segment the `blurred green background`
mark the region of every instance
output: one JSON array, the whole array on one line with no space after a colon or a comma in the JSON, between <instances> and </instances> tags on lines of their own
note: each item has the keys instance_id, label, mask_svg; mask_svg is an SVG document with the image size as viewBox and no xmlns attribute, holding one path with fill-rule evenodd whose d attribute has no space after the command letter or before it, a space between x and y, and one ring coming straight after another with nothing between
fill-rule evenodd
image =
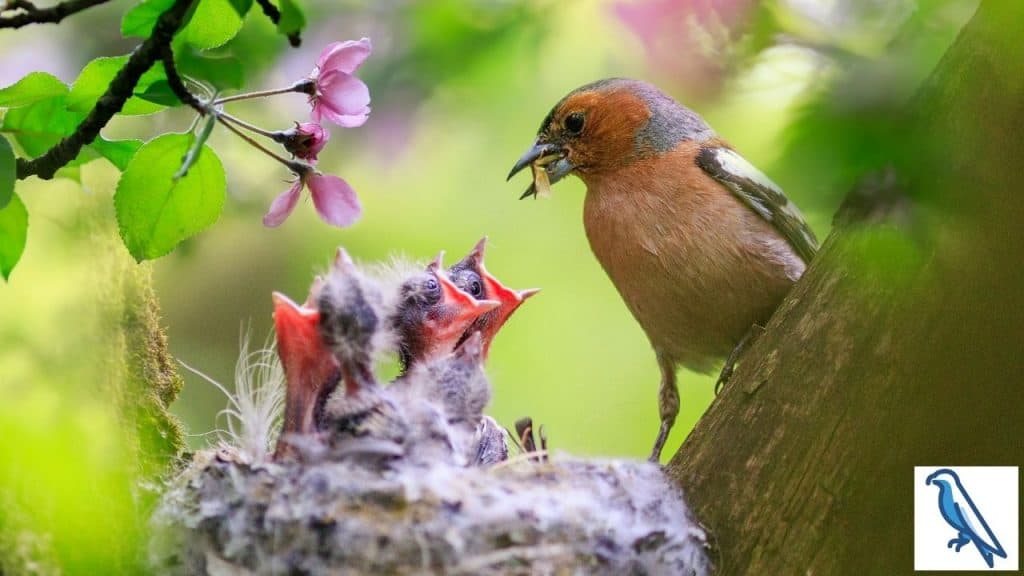
<instances>
[{"instance_id":1,"label":"blurred green background","mask_svg":"<svg viewBox=\"0 0 1024 576\"><path fill-rule=\"evenodd\" d=\"M921 6L913 2L655 2L307 2L308 26L301 49L291 49L255 9L241 35L224 50L242 58L251 89L282 86L308 74L321 47L332 41L370 36L375 50L358 74L370 85L373 111L364 128L335 129L318 167L345 178L358 192L365 208L361 222L343 231L321 224L306 198L280 229L265 229L258 220L272 198L287 186L285 170L221 129L211 139L229 174L229 203L219 222L152 266L173 354L229 386L243 330L260 340L270 332L270 292L276 289L301 299L313 275L325 269L337 245L343 245L359 260L380 260L396 253L425 260L443 249L454 262L482 236L489 235L488 268L511 287L543 287L542 294L525 305L500 334L488 367L495 390L491 413L506 425L527 414L545 426L554 447L585 454L644 456L657 428L656 391L659 377L648 343L589 250L581 224L582 184L573 178L556 187L550 201L516 200L527 184L525 175L507 184L503 176L533 138L541 119L558 99L574 87L601 77L626 76L650 80L703 114L716 130L774 179L800 205L822 239L844 190L862 170L856 160L873 156L842 137L810 111L845 81L852 87L837 94L854 106L861 97L902 99L926 73L972 11L974 2L944 2ZM8 342L8 348L89 347L89 342L64 342L59 335L34 338L78 317L53 317L54 290L70 278L59 257L67 251L59 231L77 220L80 188L70 181L18 183L33 220L27 250L10 283L0 286L0 317L5 325L28 324L27 340ZM114 2L55 26L0 33L0 84L9 84L31 69L46 69L69 81L90 57L124 53L133 43L120 39L114 22L131 2ZM186 387L174 408L188 426L191 446L201 447L226 399L212 386L186 372ZM267 128L282 128L309 115L303 96L287 95L228 109ZM712 376L681 373L682 411L668 447L677 447L712 398ZM137 136L187 128L191 115L181 110L118 121L104 132L113 136ZM84 194L107 198L117 174L100 161L82 168ZM854 94L851 74L882 74ZM900 36L908 25L924 27L928 36ZM14 351L0 354L9 381ZM834 151L800 149L832 143Z\"/></svg>"},{"instance_id":2,"label":"blurred green background","mask_svg":"<svg viewBox=\"0 0 1024 576\"><path fill-rule=\"evenodd\" d=\"M259 220L272 198L287 187L285 169L220 129L210 139L227 170L229 202L219 222L151 265L173 355L230 387L242 332L261 342L271 329L271 291L302 299L314 274L325 270L339 244L363 262L399 254L425 261L443 249L453 263L483 235L489 236L488 269L511 287L544 289L515 315L496 340L488 367L495 393L489 412L507 427L524 414L544 425L553 448L583 454L646 457L657 429L658 372L646 338L591 254L580 222L584 188L576 178L557 185L551 200L517 200L527 183L524 175L507 184L504 175L530 143L543 116L568 90L601 77L626 76L650 80L703 115L718 132L785 189L824 240L832 215L856 177L885 163L899 145L886 138L887 112L903 103L926 76L977 5L976 0L773 0L647 0L538 2L305 2L309 24L301 48L292 50L255 8L238 38L221 51L242 59L248 89L280 87L308 75L321 48L331 41L371 37L375 50L358 74L370 86L373 111L365 127L334 130L318 168L343 177L356 189L365 208L362 220L345 231L322 224L306 197L280 229L264 229ZM80 225L87 213L109 218L117 172L100 160L81 167L81 184L65 179L19 182L16 190L29 208L28 246L10 281L0 286L0 444L9 456L14 444L32 442L30 432L59 421L62 440L8 472L28 482L82 473L80 446L105 446L99 439L117 422L95 391L103 377L104 333L92 325L104 287L93 256L79 245L91 232ZM40 68L70 82L89 58L126 53L135 43L119 37L117 21L132 2L121 0L73 17L61 25L0 31L0 87ZM207 445L226 400L213 386L182 370L186 385L172 410L185 422L193 449ZM228 107L235 115L276 130L309 117L304 96L288 95ZM714 378L685 372L680 374L682 410L665 453L672 454L712 399ZM143 137L189 127L191 113L176 110L145 117L119 119L103 131L111 137ZM88 465L100 470L116 455L116 442L105 452L97 447Z\"/></svg>"}]
</instances>

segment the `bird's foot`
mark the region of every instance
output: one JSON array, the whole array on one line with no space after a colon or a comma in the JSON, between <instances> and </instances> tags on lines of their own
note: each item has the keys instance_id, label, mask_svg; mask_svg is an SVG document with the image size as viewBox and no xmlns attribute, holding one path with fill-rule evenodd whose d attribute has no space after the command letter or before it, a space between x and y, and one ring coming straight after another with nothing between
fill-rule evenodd
<instances>
[{"instance_id":1,"label":"bird's foot","mask_svg":"<svg viewBox=\"0 0 1024 576\"><path fill-rule=\"evenodd\" d=\"M731 377L736 363L740 355L751 346L752 343L764 332L764 328L754 322L736 346L730 353L720 373L715 385L715 395L717 396L721 390Z\"/></svg>"},{"instance_id":2,"label":"bird's foot","mask_svg":"<svg viewBox=\"0 0 1024 576\"><path fill-rule=\"evenodd\" d=\"M966 545L970 542L970 537L960 534L957 538L951 539L947 544L947 548L953 547L955 543L956 547L954 551L959 552L962 547Z\"/></svg>"},{"instance_id":3,"label":"bird's foot","mask_svg":"<svg viewBox=\"0 0 1024 576\"><path fill-rule=\"evenodd\" d=\"M660 458L662 451L670 430L672 426L672 422L667 420L662 420L660 429L648 460L653 463L660 463Z\"/></svg>"}]
</instances>

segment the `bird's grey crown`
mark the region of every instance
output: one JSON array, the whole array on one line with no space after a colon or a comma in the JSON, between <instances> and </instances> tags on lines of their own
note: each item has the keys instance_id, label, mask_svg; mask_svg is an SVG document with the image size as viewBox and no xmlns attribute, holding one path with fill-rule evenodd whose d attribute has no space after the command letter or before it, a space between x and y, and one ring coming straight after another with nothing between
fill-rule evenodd
<instances>
[{"instance_id":1,"label":"bird's grey crown","mask_svg":"<svg viewBox=\"0 0 1024 576\"><path fill-rule=\"evenodd\" d=\"M713 137L715 133L699 114L684 106L649 83L629 78L607 78L590 83L573 90L555 105L544 120L540 129L541 134L546 131L553 119L555 113L567 99L577 94L590 91L605 92L627 89L644 100L651 112L651 116L646 124L640 128L636 136L637 154L663 153L672 149L680 142L688 140L703 141Z\"/></svg>"}]
</instances>

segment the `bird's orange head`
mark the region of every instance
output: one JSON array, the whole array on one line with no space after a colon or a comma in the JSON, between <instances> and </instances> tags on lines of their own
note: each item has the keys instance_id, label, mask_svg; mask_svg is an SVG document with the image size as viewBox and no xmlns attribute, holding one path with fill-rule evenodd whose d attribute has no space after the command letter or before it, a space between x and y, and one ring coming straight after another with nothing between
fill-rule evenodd
<instances>
[{"instance_id":1,"label":"bird's orange head","mask_svg":"<svg viewBox=\"0 0 1024 576\"><path fill-rule=\"evenodd\" d=\"M572 91L555 105L543 121L533 146L517 161L508 178L531 165L544 169L547 181L552 184L572 173L585 180L627 166L635 161L671 151L680 141L707 138L714 134L701 117L648 83L632 79L612 78L590 83ZM536 175L535 181L523 196L535 195L538 191Z\"/></svg>"}]
</instances>

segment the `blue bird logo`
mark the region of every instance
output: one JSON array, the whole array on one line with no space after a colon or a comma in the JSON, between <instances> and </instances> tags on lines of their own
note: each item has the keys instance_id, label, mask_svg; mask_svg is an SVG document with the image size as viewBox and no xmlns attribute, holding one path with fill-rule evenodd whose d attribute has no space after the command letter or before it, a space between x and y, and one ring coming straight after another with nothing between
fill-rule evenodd
<instances>
[{"instance_id":1,"label":"blue bird logo","mask_svg":"<svg viewBox=\"0 0 1024 576\"><path fill-rule=\"evenodd\" d=\"M951 469L944 468L936 470L926 478L926 485L936 485L939 489L939 510L944 520L957 531L958 535L947 543L947 548L955 546L956 553L968 544L973 543L982 557L991 569L994 565L994 556L1006 558L1007 554L963 486L958 475Z\"/></svg>"}]
</instances>

